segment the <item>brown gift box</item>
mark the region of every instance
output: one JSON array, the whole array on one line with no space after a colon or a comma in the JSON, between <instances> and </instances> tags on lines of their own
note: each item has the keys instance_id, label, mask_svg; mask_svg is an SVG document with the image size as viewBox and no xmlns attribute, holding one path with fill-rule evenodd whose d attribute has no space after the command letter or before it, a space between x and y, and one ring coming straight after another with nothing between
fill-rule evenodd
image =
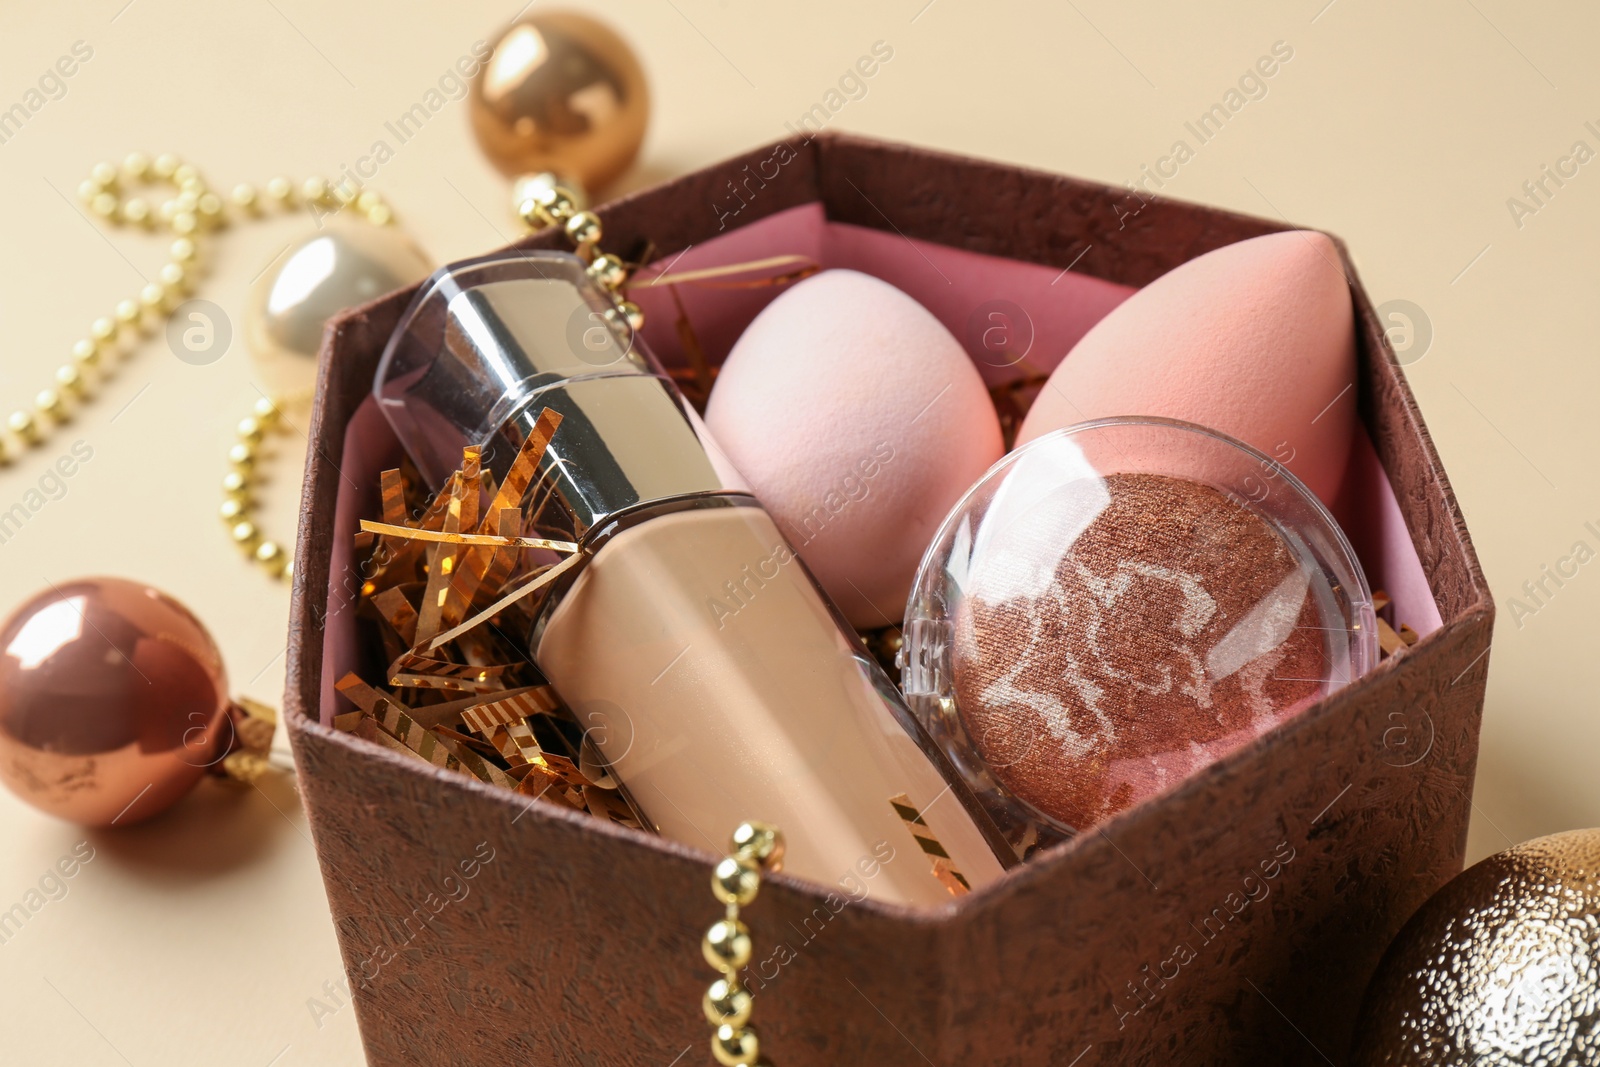
<instances>
[{"instance_id":1,"label":"brown gift box","mask_svg":"<svg viewBox=\"0 0 1600 1067\"><path fill-rule=\"evenodd\" d=\"M1013 870L998 883L932 914L858 902L779 873L746 912L756 944L756 1021L765 1053L781 1066L850 1064L1342 1063L1362 991L1385 946L1411 912L1462 865L1494 607L1444 473L1379 322L1340 245L1358 319L1359 409L1370 440L1371 491L1342 515L1376 585L1412 587L1396 600L1423 639L1347 688L1154 798ZM376 473L399 453L367 399L379 355L412 293L403 291L351 312L331 326L325 341L299 532L288 664L287 725L370 1064L695 1064L711 1062L699 1000L712 975L700 957L699 938L720 912L708 890L713 853L556 809L395 754L325 725L338 704L331 681L361 663L348 544L359 516L376 514ZM977 263L1034 264L1105 305L1198 254L1288 226L1008 166L839 135L767 146L603 208L606 247L627 254L651 242L658 263L724 235L738 254L788 252L795 234L829 232L839 240L805 249L868 267L914 250L948 285L925 295L946 319L992 293L963 293L950 279ZM706 348L718 359L770 291L723 320L696 321ZM670 303L654 302L646 335L664 360L680 359ZM1403 561L1371 532L1386 521ZM523 247L561 247L554 234L529 237Z\"/></svg>"}]
</instances>

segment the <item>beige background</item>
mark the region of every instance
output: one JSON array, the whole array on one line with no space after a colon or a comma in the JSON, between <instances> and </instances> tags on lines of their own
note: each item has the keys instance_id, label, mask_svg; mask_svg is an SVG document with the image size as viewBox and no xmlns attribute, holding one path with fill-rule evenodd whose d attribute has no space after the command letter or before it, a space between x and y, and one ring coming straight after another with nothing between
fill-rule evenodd
<instances>
[{"instance_id":1,"label":"beige background","mask_svg":"<svg viewBox=\"0 0 1600 1067\"><path fill-rule=\"evenodd\" d=\"M1232 4L823 0L782 6L725 0L627 0L605 6L638 47L654 83L656 112L633 187L777 137L879 39L894 57L833 125L1120 183L1136 176L1280 39L1295 51L1268 87L1166 185L1165 194L1326 228L1347 238L1375 301L1408 300L1425 310L1434 338L1408 372L1470 523L1500 606L1471 843L1473 859L1535 834L1600 823L1599 720L1591 713L1600 582L1587 568L1518 627L1509 598L1587 533L1600 508L1592 473L1597 378L1594 234L1600 222L1600 162L1584 168L1518 228L1505 202L1580 139L1600 148L1583 122L1600 118L1600 79L1591 57L1600 11L1575 1L1534 10L1507 0L1262 0ZM72 200L92 164L135 148L190 157L218 185L336 171L356 158L453 63L517 12L515 2L337 4L284 0L207 4L162 0L97 0L93 3L11 5L0 25L0 110L81 39L94 56L0 153L0 402L8 411L44 385L91 319L138 289L165 247L152 239L100 230ZM315 1019L307 1001L342 972L304 819L288 784L237 794L207 784L166 819L119 835L89 835L97 856L0 953L5 1063L327 1065L361 1062L352 1011ZM51 582L94 571L140 577L172 591L209 623L240 691L275 702L281 690L287 592L241 562L218 528L216 488L234 424L257 396L251 360L240 341L209 367L180 363L159 340L146 345L67 433L0 473L2 511L77 437L94 447L94 459L0 553L0 606ZM481 252L512 236L505 183L475 151L462 103L450 103L373 181L437 261ZM84 835L0 795L0 909L17 900ZM281 220L221 239L205 295L236 315L252 276L308 224ZM300 457L286 455L268 524L284 532Z\"/></svg>"}]
</instances>

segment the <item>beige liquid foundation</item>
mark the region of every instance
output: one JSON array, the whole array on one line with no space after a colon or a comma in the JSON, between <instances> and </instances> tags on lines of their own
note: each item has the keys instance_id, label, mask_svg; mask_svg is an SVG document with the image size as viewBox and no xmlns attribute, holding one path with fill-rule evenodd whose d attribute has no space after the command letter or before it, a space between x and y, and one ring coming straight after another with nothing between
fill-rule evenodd
<instances>
[{"instance_id":1,"label":"beige liquid foundation","mask_svg":"<svg viewBox=\"0 0 1600 1067\"><path fill-rule=\"evenodd\" d=\"M439 271L412 304L380 364L374 395L424 477L437 486L457 467L463 445L481 444L486 465L501 475L544 407L563 415L539 476L560 504L588 561L549 596L529 653L600 751L639 813L664 836L717 854L736 824L753 818L778 824L787 838L785 870L824 884L843 884L883 902L936 907L953 899L890 799L904 795L917 808L965 881L975 889L993 880L1014 856L875 663L867 655L675 387L614 315L610 298L586 279L581 259L563 253L531 252L481 259Z\"/></svg>"}]
</instances>

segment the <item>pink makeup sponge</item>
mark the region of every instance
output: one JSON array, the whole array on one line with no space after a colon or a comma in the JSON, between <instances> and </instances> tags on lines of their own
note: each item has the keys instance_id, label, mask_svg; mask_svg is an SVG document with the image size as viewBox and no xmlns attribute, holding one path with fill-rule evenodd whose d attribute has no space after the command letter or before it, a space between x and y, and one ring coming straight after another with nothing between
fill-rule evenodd
<instances>
[{"instance_id":1,"label":"pink makeup sponge","mask_svg":"<svg viewBox=\"0 0 1600 1067\"><path fill-rule=\"evenodd\" d=\"M829 269L794 286L767 306L740 337L722 367L709 401L705 420L714 438L795 546L800 556L852 624L862 629L901 623L915 569L937 526L966 489L1003 455L1002 434L987 388L959 342L921 305L888 283L856 271Z\"/></svg>"},{"instance_id":2,"label":"pink makeup sponge","mask_svg":"<svg viewBox=\"0 0 1600 1067\"><path fill-rule=\"evenodd\" d=\"M1326 503L1333 501L1343 479L1357 422L1353 317L1348 287L1335 246L1325 234L1293 230L1251 239L1212 251L1172 270L1119 305L1087 333L1054 371L1019 430L1018 445L1059 428L1090 419L1121 415L1163 415L1220 430L1252 445L1286 466Z\"/></svg>"}]
</instances>

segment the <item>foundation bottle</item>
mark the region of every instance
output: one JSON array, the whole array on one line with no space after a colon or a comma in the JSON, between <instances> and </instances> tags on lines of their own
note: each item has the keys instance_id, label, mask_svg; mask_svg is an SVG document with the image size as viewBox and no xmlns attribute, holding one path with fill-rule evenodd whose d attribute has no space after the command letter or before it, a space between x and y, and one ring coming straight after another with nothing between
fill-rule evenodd
<instances>
[{"instance_id":1,"label":"foundation bottle","mask_svg":"<svg viewBox=\"0 0 1600 1067\"><path fill-rule=\"evenodd\" d=\"M995 879L1013 857L993 825L710 437L698 416L614 312L610 297L587 280L581 259L561 252L521 252L445 267L427 282L396 330L378 371L374 396L425 479L438 487L459 464L462 446L480 445L486 466L501 476L545 407L563 418L546 452L535 495L549 493L566 530L540 526L539 534L577 541L587 560L546 597L529 653L608 764L639 814L665 837L715 853L731 828L750 818L778 824L787 838L784 869L853 897L913 906L947 906L962 882L975 889ZM926 852L904 815L907 804L918 812L949 858Z\"/></svg>"}]
</instances>

